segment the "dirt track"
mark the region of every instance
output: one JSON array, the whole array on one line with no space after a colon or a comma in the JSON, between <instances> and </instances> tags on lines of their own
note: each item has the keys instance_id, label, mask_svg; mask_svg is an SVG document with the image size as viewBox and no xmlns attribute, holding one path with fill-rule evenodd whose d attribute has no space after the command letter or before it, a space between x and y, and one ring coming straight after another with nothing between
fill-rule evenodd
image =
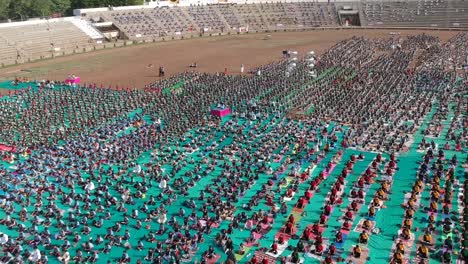
<instances>
[{"instance_id":1,"label":"dirt track","mask_svg":"<svg viewBox=\"0 0 468 264\"><path fill-rule=\"evenodd\" d=\"M388 37L393 30L340 30L325 31L294 32L282 33L271 33L271 39L265 40L266 34L253 34L184 40L105 50L54 59L0 69L0 80L12 79L16 76L24 76L33 79L48 79L63 80L69 73L81 76L83 82L123 87L141 87L157 79L157 71L159 66L163 64L166 69L166 75L188 70L187 66L193 62L197 62L199 66L198 71L213 72L222 72L226 67L230 73L239 73L240 65L244 64L246 69L280 59L282 50L289 49L297 50L302 53L312 50L321 53L338 41L355 35L371 37ZM424 33L438 36L444 41L456 34L455 32L441 31L399 31L402 35ZM150 63L154 67L147 67Z\"/></svg>"}]
</instances>

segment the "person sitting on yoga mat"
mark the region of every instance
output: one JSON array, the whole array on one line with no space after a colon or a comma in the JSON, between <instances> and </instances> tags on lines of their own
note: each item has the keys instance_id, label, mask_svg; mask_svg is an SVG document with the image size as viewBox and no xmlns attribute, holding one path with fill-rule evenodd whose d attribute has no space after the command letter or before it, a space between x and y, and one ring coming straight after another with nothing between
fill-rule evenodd
<instances>
[{"instance_id":1,"label":"person sitting on yoga mat","mask_svg":"<svg viewBox=\"0 0 468 264\"><path fill-rule=\"evenodd\" d=\"M336 200L336 194L331 193L329 197L329 199L328 203L332 205L335 204Z\"/></svg>"},{"instance_id":2,"label":"person sitting on yoga mat","mask_svg":"<svg viewBox=\"0 0 468 264\"><path fill-rule=\"evenodd\" d=\"M437 212L438 210L438 204L434 201L433 200L430 204L429 211L433 212Z\"/></svg>"},{"instance_id":3,"label":"person sitting on yoga mat","mask_svg":"<svg viewBox=\"0 0 468 264\"><path fill-rule=\"evenodd\" d=\"M281 235L278 237L278 241L277 241L279 245L284 245L285 241L284 237Z\"/></svg>"},{"instance_id":4,"label":"person sitting on yoga mat","mask_svg":"<svg viewBox=\"0 0 468 264\"><path fill-rule=\"evenodd\" d=\"M35 245L33 248L33 251L30 252L28 259L28 261L35 263L39 263L40 262L42 257L41 253L37 247Z\"/></svg>"},{"instance_id":5,"label":"person sitting on yoga mat","mask_svg":"<svg viewBox=\"0 0 468 264\"><path fill-rule=\"evenodd\" d=\"M90 239L86 242L82 244L82 246L85 252L89 252L93 250L94 249L94 245L92 243L92 238L88 238Z\"/></svg>"},{"instance_id":6,"label":"person sitting on yoga mat","mask_svg":"<svg viewBox=\"0 0 468 264\"><path fill-rule=\"evenodd\" d=\"M433 201L438 202L438 201L440 197L440 192L438 191L431 191L431 198Z\"/></svg>"},{"instance_id":7,"label":"person sitting on yoga mat","mask_svg":"<svg viewBox=\"0 0 468 264\"><path fill-rule=\"evenodd\" d=\"M451 203L451 202L453 195L452 187L451 186L450 181L448 182L446 182L446 186L445 191L443 202L444 204L442 210L443 213L445 214L449 214L450 212L450 207L447 205Z\"/></svg>"},{"instance_id":8,"label":"person sitting on yoga mat","mask_svg":"<svg viewBox=\"0 0 468 264\"><path fill-rule=\"evenodd\" d=\"M319 224L323 225L327 222L327 218L325 214L321 213L323 214L320 215Z\"/></svg>"},{"instance_id":9,"label":"person sitting on yoga mat","mask_svg":"<svg viewBox=\"0 0 468 264\"><path fill-rule=\"evenodd\" d=\"M272 206L274 204L273 200L271 196L268 196L265 198L266 202L267 207L268 206Z\"/></svg>"},{"instance_id":10,"label":"person sitting on yoga mat","mask_svg":"<svg viewBox=\"0 0 468 264\"><path fill-rule=\"evenodd\" d=\"M391 174L392 176L394 171L393 168L394 167L388 166L385 171L385 175L391 176ZM390 165L392 162L391 160Z\"/></svg>"},{"instance_id":11,"label":"person sitting on yoga mat","mask_svg":"<svg viewBox=\"0 0 468 264\"><path fill-rule=\"evenodd\" d=\"M422 244L418 247L417 251L417 255L422 258L428 258L429 256L429 249L423 244Z\"/></svg>"},{"instance_id":12,"label":"person sitting on yoga mat","mask_svg":"<svg viewBox=\"0 0 468 264\"><path fill-rule=\"evenodd\" d=\"M415 184L412 189L411 193L415 195L418 195L420 192L421 188L422 187L418 185L420 184Z\"/></svg>"},{"instance_id":13,"label":"person sitting on yoga mat","mask_svg":"<svg viewBox=\"0 0 468 264\"><path fill-rule=\"evenodd\" d=\"M285 228L283 229L286 231L283 231L287 234L292 234L294 229L294 226L293 225L289 220L286 224Z\"/></svg>"},{"instance_id":14,"label":"person sitting on yoga mat","mask_svg":"<svg viewBox=\"0 0 468 264\"><path fill-rule=\"evenodd\" d=\"M303 241L301 240L299 240L297 244L297 249L298 251L303 253L305 251L305 247Z\"/></svg>"},{"instance_id":15,"label":"person sitting on yoga mat","mask_svg":"<svg viewBox=\"0 0 468 264\"><path fill-rule=\"evenodd\" d=\"M269 224L269 219L268 215L265 214L262 219L261 222L261 223L265 225Z\"/></svg>"},{"instance_id":16,"label":"person sitting on yoga mat","mask_svg":"<svg viewBox=\"0 0 468 264\"><path fill-rule=\"evenodd\" d=\"M368 211L368 217L375 217L376 213L375 207L371 206Z\"/></svg>"},{"instance_id":17,"label":"person sitting on yoga mat","mask_svg":"<svg viewBox=\"0 0 468 264\"><path fill-rule=\"evenodd\" d=\"M331 208L332 209L329 203L327 203L324 208L323 213L325 216L329 216L331 212Z\"/></svg>"},{"instance_id":18,"label":"person sitting on yoga mat","mask_svg":"<svg viewBox=\"0 0 468 264\"><path fill-rule=\"evenodd\" d=\"M360 234L359 239L359 243L367 244L369 237L366 231L365 230Z\"/></svg>"},{"instance_id":19,"label":"person sitting on yoga mat","mask_svg":"<svg viewBox=\"0 0 468 264\"><path fill-rule=\"evenodd\" d=\"M355 212L358 210L358 203L354 200L353 200L350 205L350 209Z\"/></svg>"},{"instance_id":20,"label":"person sitting on yoga mat","mask_svg":"<svg viewBox=\"0 0 468 264\"><path fill-rule=\"evenodd\" d=\"M309 176L309 174L305 172L301 174L300 177L301 181L306 181Z\"/></svg>"},{"instance_id":21,"label":"person sitting on yoga mat","mask_svg":"<svg viewBox=\"0 0 468 264\"><path fill-rule=\"evenodd\" d=\"M295 224L295 218L293 214L289 214L291 215L288 217L288 222L294 224Z\"/></svg>"},{"instance_id":22,"label":"person sitting on yoga mat","mask_svg":"<svg viewBox=\"0 0 468 264\"><path fill-rule=\"evenodd\" d=\"M319 234L320 233L319 224L315 223L312 225L312 233L317 234Z\"/></svg>"},{"instance_id":23,"label":"person sitting on yoga mat","mask_svg":"<svg viewBox=\"0 0 468 264\"><path fill-rule=\"evenodd\" d=\"M439 185L440 183L433 182L435 183L432 184L431 191L435 192L439 192L440 194L441 190L441 189ZM439 169L435 168L435 170L439 171L443 171L443 167L442 169Z\"/></svg>"},{"instance_id":24,"label":"person sitting on yoga mat","mask_svg":"<svg viewBox=\"0 0 468 264\"><path fill-rule=\"evenodd\" d=\"M120 263L128 263L130 262L130 258L126 250L122 253L121 259L120 257L119 262Z\"/></svg>"},{"instance_id":25,"label":"person sitting on yoga mat","mask_svg":"<svg viewBox=\"0 0 468 264\"><path fill-rule=\"evenodd\" d=\"M445 239L444 242L444 246L448 248L449 250L453 250L453 242L451 238L452 237L449 237Z\"/></svg>"},{"instance_id":26,"label":"person sitting on yoga mat","mask_svg":"<svg viewBox=\"0 0 468 264\"><path fill-rule=\"evenodd\" d=\"M354 246L353 249L353 256L356 258L360 258L362 251L361 246L360 248L359 244L358 244Z\"/></svg>"},{"instance_id":27,"label":"person sitting on yoga mat","mask_svg":"<svg viewBox=\"0 0 468 264\"><path fill-rule=\"evenodd\" d=\"M364 199L364 191L361 189L359 189L358 194L358 198L360 199Z\"/></svg>"},{"instance_id":28,"label":"person sitting on yoga mat","mask_svg":"<svg viewBox=\"0 0 468 264\"><path fill-rule=\"evenodd\" d=\"M423 242L428 244L432 244L433 243L431 234L430 233L426 231L423 236Z\"/></svg>"},{"instance_id":29,"label":"person sitting on yoga mat","mask_svg":"<svg viewBox=\"0 0 468 264\"><path fill-rule=\"evenodd\" d=\"M370 230L372 226L371 225L371 221L367 219L365 219L363 223L362 228L369 231Z\"/></svg>"},{"instance_id":30,"label":"person sitting on yoga mat","mask_svg":"<svg viewBox=\"0 0 468 264\"><path fill-rule=\"evenodd\" d=\"M443 253L442 258L442 263L444 264L448 264L452 263L452 254L448 251L447 251Z\"/></svg>"},{"instance_id":31,"label":"person sitting on yoga mat","mask_svg":"<svg viewBox=\"0 0 468 264\"><path fill-rule=\"evenodd\" d=\"M299 263L300 259L298 249L296 248L293 252L291 256L291 262L294 263Z\"/></svg>"},{"instance_id":32,"label":"person sitting on yoga mat","mask_svg":"<svg viewBox=\"0 0 468 264\"><path fill-rule=\"evenodd\" d=\"M241 243L237 252L237 254L242 255L246 254L245 253L244 243Z\"/></svg>"},{"instance_id":33,"label":"person sitting on yoga mat","mask_svg":"<svg viewBox=\"0 0 468 264\"><path fill-rule=\"evenodd\" d=\"M443 231L445 234L449 234L452 231L451 222L444 221L443 227ZM447 217L446 219L448 219Z\"/></svg>"},{"instance_id":34,"label":"person sitting on yoga mat","mask_svg":"<svg viewBox=\"0 0 468 264\"><path fill-rule=\"evenodd\" d=\"M70 260L71 259L70 254L68 251L65 251L62 255L58 257L58 260L62 262L63 263L68 264Z\"/></svg>"},{"instance_id":35,"label":"person sitting on yoga mat","mask_svg":"<svg viewBox=\"0 0 468 264\"><path fill-rule=\"evenodd\" d=\"M215 255L215 251L213 247L214 246L209 246L208 250L203 253L205 254L203 254L206 258L210 259L214 258L216 254Z\"/></svg>"},{"instance_id":36,"label":"person sitting on yoga mat","mask_svg":"<svg viewBox=\"0 0 468 264\"><path fill-rule=\"evenodd\" d=\"M342 226L342 228L346 230L350 230L351 228L351 224L349 220L345 220L345 221Z\"/></svg>"},{"instance_id":37,"label":"person sitting on yoga mat","mask_svg":"<svg viewBox=\"0 0 468 264\"><path fill-rule=\"evenodd\" d=\"M382 199L380 200L386 199L386 196L385 192L383 188L380 188L377 192L376 196L380 199Z\"/></svg>"},{"instance_id":38,"label":"person sitting on yoga mat","mask_svg":"<svg viewBox=\"0 0 468 264\"><path fill-rule=\"evenodd\" d=\"M341 231L338 231L336 234L335 238L335 242L338 243L342 243L343 241L343 235Z\"/></svg>"},{"instance_id":39,"label":"person sitting on yoga mat","mask_svg":"<svg viewBox=\"0 0 468 264\"><path fill-rule=\"evenodd\" d=\"M271 252L276 255L277 253L278 255L278 245L276 241L275 240L271 246L270 251Z\"/></svg>"},{"instance_id":40,"label":"person sitting on yoga mat","mask_svg":"<svg viewBox=\"0 0 468 264\"><path fill-rule=\"evenodd\" d=\"M415 208L415 201L414 199L410 197L408 200L406 205L402 205L408 209L412 209L413 211Z\"/></svg>"},{"instance_id":41,"label":"person sitting on yoga mat","mask_svg":"<svg viewBox=\"0 0 468 264\"><path fill-rule=\"evenodd\" d=\"M404 245L403 241L400 240L396 245L396 251L401 253L404 254L405 252L405 243Z\"/></svg>"},{"instance_id":42,"label":"person sitting on yoga mat","mask_svg":"<svg viewBox=\"0 0 468 264\"><path fill-rule=\"evenodd\" d=\"M302 240L309 241L310 236L312 233L309 227L306 227L303 232L301 238Z\"/></svg>"},{"instance_id":43,"label":"person sitting on yoga mat","mask_svg":"<svg viewBox=\"0 0 468 264\"><path fill-rule=\"evenodd\" d=\"M353 214L350 209L348 209L345 214L344 217L344 219L349 220L351 220L353 218Z\"/></svg>"},{"instance_id":44,"label":"person sitting on yoga mat","mask_svg":"<svg viewBox=\"0 0 468 264\"><path fill-rule=\"evenodd\" d=\"M414 210L412 209L406 209L405 212L405 218L409 218L409 219L413 218L414 214Z\"/></svg>"},{"instance_id":45,"label":"person sitting on yoga mat","mask_svg":"<svg viewBox=\"0 0 468 264\"><path fill-rule=\"evenodd\" d=\"M326 256L324 260L324 263L328 264L332 264L333 262L333 258L330 256Z\"/></svg>"},{"instance_id":46,"label":"person sitting on yoga mat","mask_svg":"<svg viewBox=\"0 0 468 264\"><path fill-rule=\"evenodd\" d=\"M380 207L380 202L381 202L379 198L375 197L372 202L372 205L375 207Z\"/></svg>"},{"instance_id":47,"label":"person sitting on yoga mat","mask_svg":"<svg viewBox=\"0 0 468 264\"><path fill-rule=\"evenodd\" d=\"M322 243L317 243L316 241L315 245L315 249L314 252L311 252L316 254L318 255L321 255L323 252L324 248Z\"/></svg>"},{"instance_id":48,"label":"person sitting on yoga mat","mask_svg":"<svg viewBox=\"0 0 468 264\"><path fill-rule=\"evenodd\" d=\"M296 205L296 209L297 208L301 209L304 208L306 202L306 198L303 196L301 197L300 197Z\"/></svg>"},{"instance_id":49,"label":"person sitting on yoga mat","mask_svg":"<svg viewBox=\"0 0 468 264\"><path fill-rule=\"evenodd\" d=\"M310 183L309 190L313 190L312 191L316 189L319 183L317 179L315 179Z\"/></svg>"},{"instance_id":50,"label":"person sitting on yoga mat","mask_svg":"<svg viewBox=\"0 0 468 264\"><path fill-rule=\"evenodd\" d=\"M411 237L411 231L407 228L403 227L403 229L401 233L401 237L406 240L410 239Z\"/></svg>"},{"instance_id":51,"label":"person sitting on yoga mat","mask_svg":"<svg viewBox=\"0 0 468 264\"><path fill-rule=\"evenodd\" d=\"M411 219L407 218L405 220L404 218L403 224L403 228L411 229L413 223L412 223Z\"/></svg>"},{"instance_id":52,"label":"person sitting on yoga mat","mask_svg":"<svg viewBox=\"0 0 468 264\"><path fill-rule=\"evenodd\" d=\"M83 260L83 252L82 254L81 250L77 250L75 256L73 258L74 261L78 263L81 263Z\"/></svg>"},{"instance_id":53,"label":"person sitting on yoga mat","mask_svg":"<svg viewBox=\"0 0 468 264\"><path fill-rule=\"evenodd\" d=\"M449 214L450 212L450 207L446 204L444 204L443 209L442 209L444 214Z\"/></svg>"},{"instance_id":54,"label":"person sitting on yoga mat","mask_svg":"<svg viewBox=\"0 0 468 264\"><path fill-rule=\"evenodd\" d=\"M287 211L287 206L285 202L284 201L281 205L280 209L280 213L283 214L285 214Z\"/></svg>"},{"instance_id":55,"label":"person sitting on yoga mat","mask_svg":"<svg viewBox=\"0 0 468 264\"><path fill-rule=\"evenodd\" d=\"M328 255L330 256L334 256L336 253L337 249L335 245L333 244L331 245L330 246L328 251Z\"/></svg>"},{"instance_id":56,"label":"person sitting on yoga mat","mask_svg":"<svg viewBox=\"0 0 468 264\"><path fill-rule=\"evenodd\" d=\"M403 254L399 252L395 252L392 257L392 258L390 262L392 264L402 264L403 262Z\"/></svg>"}]
</instances>

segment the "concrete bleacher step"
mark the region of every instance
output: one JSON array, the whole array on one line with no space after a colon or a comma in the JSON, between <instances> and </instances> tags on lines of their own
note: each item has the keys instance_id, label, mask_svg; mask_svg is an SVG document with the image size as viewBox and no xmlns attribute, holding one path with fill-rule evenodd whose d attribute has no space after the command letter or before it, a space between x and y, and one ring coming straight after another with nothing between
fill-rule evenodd
<instances>
[{"instance_id":1,"label":"concrete bleacher step","mask_svg":"<svg viewBox=\"0 0 468 264\"><path fill-rule=\"evenodd\" d=\"M92 39L103 39L104 37L102 34L87 21L80 19L74 19L70 22L74 25L79 29L82 31Z\"/></svg>"},{"instance_id":2,"label":"concrete bleacher step","mask_svg":"<svg viewBox=\"0 0 468 264\"><path fill-rule=\"evenodd\" d=\"M0 29L0 34L4 43L6 40L10 48L2 48L0 51L0 58L4 57L18 59L23 61L40 59L44 56L50 56L54 51L61 54L70 53L77 49L80 49L89 45L90 37L68 20L55 20L51 21L39 21L38 24L15 25L14 27L5 27ZM1 63L6 59L0 59ZM60 49L56 51L55 49Z\"/></svg>"}]
</instances>

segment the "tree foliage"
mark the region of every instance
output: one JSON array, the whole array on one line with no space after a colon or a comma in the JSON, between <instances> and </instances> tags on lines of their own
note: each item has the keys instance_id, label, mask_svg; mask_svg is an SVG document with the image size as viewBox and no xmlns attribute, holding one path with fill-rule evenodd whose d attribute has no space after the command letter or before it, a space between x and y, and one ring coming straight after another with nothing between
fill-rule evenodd
<instances>
[{"instance_id":1,"label":"tree foliage","mask_svg":"<svg viewBox=\"0 0 468 264\"><path fill-rule=\"evenodd\" d=\"M9 7L11 0L1 0L0 3L0 20L4 20L8 18Z\"/></svg>"},{"instance_id":2,"label":"tree foliage","mask_svg":"<svg viewBox=\"0 0 468 264\"><path fill-rule=\"evenodd\" d=\"M48 17L56 14L60 14L63 16L72 15L73 9L84 8L91 8L100 7L115 6L142 5L145 0L0 0L0 20L12 19L13 20L23 20L35 17Z\"/></svg>"}]
</instances>

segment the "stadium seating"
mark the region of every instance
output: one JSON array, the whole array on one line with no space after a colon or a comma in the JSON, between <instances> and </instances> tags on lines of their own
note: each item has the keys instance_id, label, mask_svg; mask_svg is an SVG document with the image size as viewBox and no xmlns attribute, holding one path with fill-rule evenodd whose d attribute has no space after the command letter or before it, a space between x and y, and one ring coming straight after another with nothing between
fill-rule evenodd
<instances>
[{"instance_id":1,"label":"stadium seating","mask_svg":"<svg viewBox=\"0 0 468 264\"><path fill-rule=\"evenodd\" d=\"M6 40L2 37L0 37L0 63L5 62L3 63L7 63L13 61L17 59L18 53L17 49L12 45L9 44L7 40Z\"/></svg>"},{"instance_id":2,"label":"stadium seating","mask_svg":"<svg viewBox=\"0 0 468 264\"><path fill-rule=\"evenodd\" d=\"M183 7L159 8L148 10L133 10L104 12L98 14L106 20L111 21L123 31L129 39L155 38L165 36L190 34L201 32L208 34L217 33L236 32L242 27L249 28L250 31L278 30L322 26L337 26L337 16L334 4L321 4L309 2L301 2L299 3L269 3L237 5L206 5Z\"/></svg>"},{"instance_id":3,"label":"stadium seating","mask_svg":"<svg viewBox=\"0 0 468 264\"><path fill-rule=\"evenodd\" d=\"M90 37L84 32L69 21L55 21L51 22L25 25L21 25L14 27L4 27L0 28L0 48L0 62L8 60L17 60L38 59L44 56L53 56L57 54L65 52L70 53L75 50L89 45Z\"/></svg>"},{"instance_id":4,"label":"stadium seating","mask_svg":"<svg viewBox=\"0 0 468 264\"><path fill-rule=\"evenodd\" d=\"M133 39L166 35L191 33L194 31L207 33L236 32L242 27L246 27L251 31L280 30L325 26L335 26L339 25L337 10L334 4L307 2L277 3L237 4L206 5L183 7L159 8L152 10L124 11L113 11L108 18L128 34L129 38ZM468 27L468 3L461 1L430 0L404 1L382 1L366 0L360 3L361 25L384 27L406 26L427 27ZM109 15L106 11L103 16Z\"/></svg>"},{"instance_id":5,"label":"stadium seating","mask_svg":"<svg viewBox=\"0 0 468 264\"><path fill-rule=\"evenodd\" d=\"M128 38L133 39L149 37L158 37L189 32L195 29L194 24L185 14L176 9L172 9L160 8L160 9L129 11L118 11L100 14L103 18L111 20L117 26L126 34Z\"/></svg>"},{"instance_id":6,"label":"stadium seating","mask_svg":"<svg viewBox=\"0 0 468 264\"><path fill-rule=\"evenodd\" d=\"M362 8L363 20L370 26L374 26L389 27L394 26L417 27L468 27L468 3L465 1L457 1L437 0L399 1L395 2L391 1L384 2L383 1L370 1L362 2Z\"/></svg>"}]
</instances>

